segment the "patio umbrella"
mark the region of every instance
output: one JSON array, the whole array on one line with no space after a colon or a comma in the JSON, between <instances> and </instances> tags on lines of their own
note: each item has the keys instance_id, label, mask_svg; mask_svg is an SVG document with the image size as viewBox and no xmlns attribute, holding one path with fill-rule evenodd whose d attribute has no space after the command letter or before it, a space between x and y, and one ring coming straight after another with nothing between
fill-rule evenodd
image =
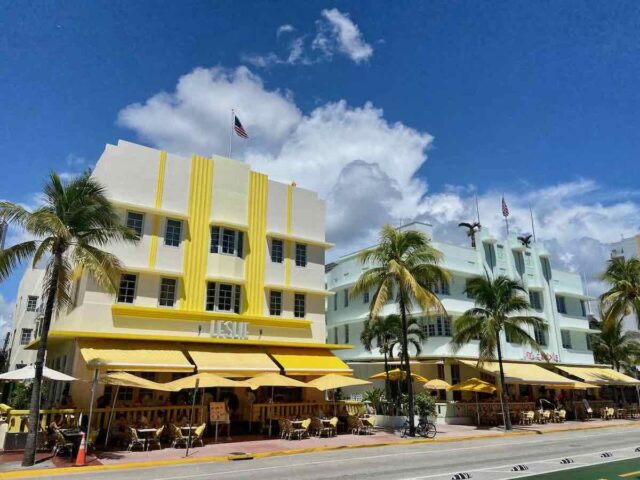
<instances>
[{"instance_id":1,"label":"patio umbrella","mask_svg":"<svg viewBox=\"0 0 640 480\"><path fill-rule=\"evenodd\" d=\"M194 389L194 393L192 401L189 424L191 426L193 422L194 411L195 409L196 393L199 387L203 389L202 396L202 403L204 403L204 388L237 387L250 387L246 382L231 380L214 374L202 372L186 377L175 380L164 385L170 386L178 390L187 389ZM192 429L189 429L189 433L187 447L185 456L188 456L191 439ZM216 424L216 440L217 438L217 422Z\"/></svg>"},{"instance_id":2,"label":"patio umbrella","mask_svg":"<svg viewBox=\"0 0 640 480\"><path fill-rule=\"evenodd\" d=\"M334 374L328 374L321 377L319 377L311 381L307 382L307 385L315 388L321 391L331 390L346 387L372 384L370 381Z\"/></svg>"},{"instance_id":3,"label":"patio umbrella","mask_svg":"<svg viewBox=\"0 0 640 480\"><path fill-rule=\"evenodd\" d=\"M450 388L451 384L443 380L439 379L432 379L423 385L424 390L446 390Z\"/></svg>"},{"instance_id":4,"label":"patio umbrella","mask_svg":"<svg viewBox=\"0 0 640 480\"><path fill-rule=\"evenodd\" d=\"M31 380L35 378L35 365L30 365L22 368L4 373L0 375L0 380L5 380L9 381L14 380L20 381L21 380ZM78 379L73 377L49 368L43 365L43 377L55 381L74 381Z\"/></svg>"},{"instance_id":5,"label":"patio umbrella","mask_svg":"<svg viewBox=\"0 0 640 480\"><path fill-rule=\"evenodd\" d=\"M389 379L395 381L399 380L403 380L406 376L406 372L397 368L389 371ZM413 380L419 382L426 383L430 380L416 373L412 373L411 376ZM369 381L370 380L386 379L386 372L382 372L369 377Z\"/></svg>"},{"instance_id":6,"label":"patio umbrella","mask_svg":"<svg viewBox=\"0 0 640 480\"><path fill-rule=\"evenodd\" d=\"M496 387L487 382L474 377L465 381L447 388L448 391L463 391L474 392L476 400L477 422L478 426L480 423L479 404L478 397L478 393L493 393L496 391Z\"/></svg>"},{"instance_id":7,"label":"patio umbrella","mask_svg":"<svg viewBox=\"0 0 640 480\"><path fill-rule=\"evenodd\" d=\"M289 387L314 388L308 384L277 373L263 373L265 374L260 374L245 380L245 383L249 384L250 388L254 390L261 387L271 387L271 399L273 403L274 389L276 387ZM272 423L269 417L269 436L271 436Z\"/></svg>"},{"instance_id":8,"label":"patio umbrella","mask_svg":"<svg viewBox=\"0 0 640 480\"><path fill-rule=\"evenodd\" d=\"M106 385L115 386L115 391L113 394L113 398L104 445L107 445L115 407L116 400L118 395L119 387L128 387L139 388L162 391L178 391L175 387L145 379L126 372L112 372L101 375L97 378L97 382ZM91 420L91 416L93 407L93 401L91 401L89 420ZM93 399L93 390L92 397ZM90 429L90 421L89 426Z\"/></svg>"}]
</instances>

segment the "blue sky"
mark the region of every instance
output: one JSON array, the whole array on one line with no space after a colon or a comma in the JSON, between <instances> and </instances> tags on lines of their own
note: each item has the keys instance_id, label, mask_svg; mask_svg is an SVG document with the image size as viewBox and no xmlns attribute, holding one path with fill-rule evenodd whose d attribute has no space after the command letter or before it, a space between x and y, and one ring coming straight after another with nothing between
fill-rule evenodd
<instances>
[{"instance_id":1,"label":"blue sky","mask_svg":"<svg viewBox=\"0 0 640 480\"><path fill-rule=\"evenodd\" d=\"M586 270L592 278L601 266L605 243L635 232L640 225L638 179L640 79L640 5L636 2L443 1L379 2L196 2L80 2L10 2L0 11L0 91L3 99L0 111L0 198L31 204L49 169L72 174L96 162L105 145L121 138L184 153L224 153L229 107L235 106L252 139L238 146L236 156L275 176L319 191L329 205L328 236L338 243L336 254L370 243L380 222L427 218L440 228L440 237L464 242L454 224L471 216L473 191L478 191L485 224L500 229L499 198L504 191L513 213L512 222L521 231L528 229L528 204L534 206L539 236L548 242L562 268ZM0 286L5 306L14 298L18 280L17 275ZM11 242L22 238L20 232L12 231ZM191 132L178 131L186 123Z\"/></svg>"}]
</instances>

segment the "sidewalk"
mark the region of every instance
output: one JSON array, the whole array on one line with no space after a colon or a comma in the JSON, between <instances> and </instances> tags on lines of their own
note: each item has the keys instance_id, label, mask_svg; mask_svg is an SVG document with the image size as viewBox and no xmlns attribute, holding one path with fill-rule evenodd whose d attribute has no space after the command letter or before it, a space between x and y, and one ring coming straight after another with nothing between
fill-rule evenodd
<instances>
[{"instance_id":1,"label":"sidewalk","mask_svg":"<svg viewBox=\"0 0 640 480\"><path fill-rule=\"evenodd\" d=\"M360 448L387 445L398 445L414 443L445 442L508 436L539 434L546 434L563 431L584 430L621 426L640 427L640 420L612 420L608 421L594 420L588 422L568 422L561 424L555 424L524 426L515 426L513 432L505 433L499 428L479 428L467 425L438 425L438 436L434 439L413 439L401 438L399 434L378 430L374 435L362 436L346 434L331 438L314 438L298 440L265 439L261 437L243 437L243 441L236 441L207 445L190 450L189 457L185 459L185 450L168 448L146 452L100 452L97 458L88 456L87 461L91 467L67 469L74 464L68 457L51 458L50 454L39 454L38 458L40 462L33 467L26 469L20 466L22 454L17 452L0 454L0 478L32 477L44 474L50 475L66 474L94 469L100 470L147 467L170 464L226 461L245 456L260 457L350 448Z\"/></svg>"}]
</instances>

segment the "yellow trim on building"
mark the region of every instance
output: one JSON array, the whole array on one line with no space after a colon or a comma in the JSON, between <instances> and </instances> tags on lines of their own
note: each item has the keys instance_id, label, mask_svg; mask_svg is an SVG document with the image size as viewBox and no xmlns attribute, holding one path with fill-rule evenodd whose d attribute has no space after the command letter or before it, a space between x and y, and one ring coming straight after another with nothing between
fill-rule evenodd
<instances>
[{"instance_id":1,"label":"yellow trim on building","mask_svg":"<svg viewBox=\"0 0 640 480\"><path fill-rule=\"evenodd\" d=\"M157 210L161 210L163 194L165 172L167 155L166 151L161 151L159 160L154 207ZM160 216L155 215L153 219L152 230L152 234L150 244L148 266L152 269L155 267L156 261L158 242L158 237L160 229Z\"/></svg>"},{"instance_id":2,"label":"yellow trim on building","mask_svg":"<svg viewBox=\"0 0 640 480\"><path fill-rule=\"evenodd\" d=\"M210 226L218 226L245 232L249 230L249 225L226 221L214 219L210 221Z\"/></svg>"},{"instance_id":3,"label":"yellow trim on building","mask_svg":"<svg viewBox=\"0 0 640 480\"><path fill-rule=\"evenodd\" d=\"M292 225L293 191L294 185L290 183L287 187L286 208L286 235L290 237L292 230ZM291 282L291 264L292 246L290 241L283 237L284 242L285 280L285 285L289 286Z\"/></svg>"},{"instance_id":4,"label":"yellow trim on building","mask_svg":"<svg viewBox=\"0 0 640 480\"><path fill-rule=\"evenodd\" d=\"M206 277L206 281L216 282L229 283L238 285L242 285L246 284L245 279L241 279L232 277L228 277L215 275L207 275Z\"/></svg>"},{"instance_id":5,"label":"yellow trim on building","mask_svg":"<svg viewBox=\"0 0 640 480\"><path fill-rule=\"evenodd\" d=\"M183 268L186 273L184 280L184 310L195 311L203 310L204 306L206 282L205 283L208 255L208 246L210 233L209 224L211 206L213 175L213 161L205 157L193 155L191 163L188 212L191 219L185 244L185 250L183 262Z\"/></svg>"},{"instance_id":6,"label":"yellow trim on building","mask_svg":"<svg viewBox=\"0 0 640 480\"><path fill-rule=\"evenodd\" d=\"M322 248L329 249L335 246L335 244L314 239L293 235L285 234L278 232L269 231L265 234L271 238L276 238L284 240L288 242L296 243L301 243Z\"/></svg>"},{"instance_id":7,"label":"yellow trim on building","mask_svg":"<svg viewBox=\"0 0 640 480\"><path fill-rule=\"evenodd\" d=\"M246 313L249 315L260 316L264 315L264 280L266 253L266 229L268 190L268 176L251 171L249 177L249 206L248 217L249 229L248 234L249 246L245 259L245 277L246 281L245 294Z\"/></svg>"},{"instance_id":8,"label":"yellow trim on building","mask_svg":"<svg viewBox=\"0 0 640 480\"><path fill-rule=\"evenodd\" d=\"M134 306L121 304L114 304L111 309L114 316L126 317L143 318L158 320L172 320L195 321L229 320L243 322L248 322L253 325L268 326L284 328L307 328L313 323L309 320L294 318L275 317L260 315L253 315L206 311L192 311L170 308Z\"/></svg>"},{"instance_id":9,"label":"yellow trim on building","mask_svg":"<svg viewBox=\"0 0 640 480\"><path fill-rule=\"evenodd\" d=\"M329 344L306 342L273 341L263 340L247 340L197 337L154 335L146 335L142 338L140 334L109 333L103 332L75 331L51 331L49 334L49 339L72 340L84 338L128 340L138 340L142 342L167 341L176 341L184 343L217 344L242 345L268 346L300 348L313 348L329 350L340 350L353 348L353 345L343 344ZM39 343L39 338L27 345L26 349L35 349Z\"/></svg>"},{"instance_id":10,"label":"yellow trim on building","mask_svg":"<svg viewBox=\"0 0 640 480\"><path fill-rule=\"evenodd\" d=\"M184 273L180 271L143 267L130 266L126 266L122 268L124 271L134 273L140 273L154 275L159 275L171 277L182 277Z\"/></svg>"}]
</instances>

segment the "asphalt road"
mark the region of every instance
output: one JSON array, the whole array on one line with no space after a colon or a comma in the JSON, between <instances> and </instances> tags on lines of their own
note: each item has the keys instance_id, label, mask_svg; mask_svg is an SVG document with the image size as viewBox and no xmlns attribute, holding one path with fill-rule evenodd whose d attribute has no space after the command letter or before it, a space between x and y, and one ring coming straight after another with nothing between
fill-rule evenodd
<instances>
[{"instance_id":1,"label":"asphalt road","mask_svg":"<svg viewBox=\"0 0 640 480\"><path fill-rule=\"evenodd\" d=\"M237 479L280 480L284 478L307 479L337 479L450 480L456 474L467 473L475 480L498 480L524 477L549 472L626 459L636 459L640 467L640 451L635 451L640 445L640 428L628 427L530 436L518 436L509 438L354 449L229 462L180 465L141 469L67 475L73 479L114 480L134 479L155 480L207 479L233 480ZM518 464L527 469L520 472L510 470ZM560 463L565 458L571 459L569 464Z\"/></svg>"}]
</instances>

